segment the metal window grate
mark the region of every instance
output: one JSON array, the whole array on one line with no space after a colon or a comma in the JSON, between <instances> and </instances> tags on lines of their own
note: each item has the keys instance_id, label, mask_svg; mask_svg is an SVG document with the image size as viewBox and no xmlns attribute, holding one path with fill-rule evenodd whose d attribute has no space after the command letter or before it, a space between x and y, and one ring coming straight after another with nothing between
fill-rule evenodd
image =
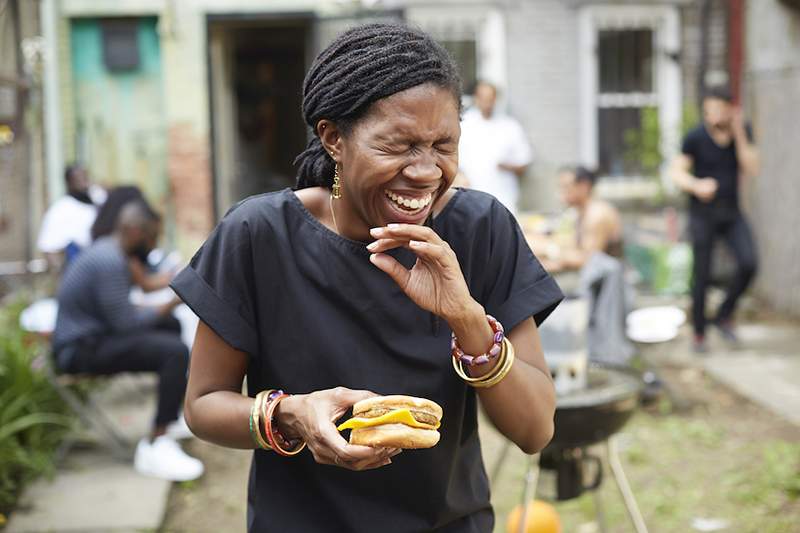
<instances>
[{"instance_id":1,"label":"metal window grate","mask_svg":"<svg viewBox=\"0 0 800 533\"><path fill-rule=\"evenodd\" d=\"M102 22L103 59L106 68L113 72L134 70L139 67L140 58L138 42L138 19L107 19Z\"/></svg>"},{"instance_id":2,"label":"metal window grate","mask_svg":"<svg viewBox=\"0 0 800 533\"><path fill-rule=\"evenodd\" d=\"M637 26L611 26L597 29L598 88L597 103L598 122L598 169L602 176L619 176L641 174L639 165L626 156L631 131L639 131L641 127L642 109L648 107L657 107L658 101L654 71L654 29Z\"/></svg>"}]
</instances>

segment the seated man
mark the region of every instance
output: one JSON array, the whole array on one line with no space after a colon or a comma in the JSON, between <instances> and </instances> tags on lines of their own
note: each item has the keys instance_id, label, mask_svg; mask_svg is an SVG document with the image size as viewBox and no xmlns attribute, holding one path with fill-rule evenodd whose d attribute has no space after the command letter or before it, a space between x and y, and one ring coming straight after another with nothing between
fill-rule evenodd
<instances>
[{"instance_id":1,"label":"seated man","mask_svg":"<svg viewBox=\"0 0 800 533\"><path fill-rule=\"evenodd\" d=\"M589 299L589 323L587 331L587 343L590 360L616 364L628 364L634 350L625 333L624 324L629 305L630 295L624 276L622 241L622 225L620 215L616 208L607 202L593 197L594 174L584 167L564 168L559 175L559 182L563 203L577 211L577 221L572 240L566 241L547 237L539 239L533 236L531 245L547 271L580 270L579 292Z\"/></svg>"},{"instance_id":2,"label":"seated man","mask_svg":"<svg viewBox=\"0 0 800 533\"><path fill-rule=\"evenodd\" d=\"M98 206L105 200L105 191L91 184L87 170L78 163L67 167L64 174L67 194L55 201L49 208L43 218L37 242L38 248L45 256L52 271L59 272L64 264L72 260L83 249L91 245L90 229L97 215Z\"/></svg>"},{"instance_id":3,"label":"seated man","mask_svg":"<svg viewBox=\"0 0 800 533\"><path fill-rule=\"evenodd\" d=\"M546 238L534 238L531 243L546 270L553 272L568 270L580 270L595 252L603 252L612 257L621 258L623 254L622 245L622 227L621 218L616 208L608 202L595 198L592 193L596 177L594 173L583 167L563 168L559 174L559 184L562 200L568 206L576 209L578 215L574 243L565 243Z\"/></svg>"},{"instance_id":4,"label":"seated man","mask_svg":"<svg viewBox=\"0 0 800 533\"><path fill-rule=\"evenodd\" d=\"M66 269L57 296L59 308L53 340L56 363L62 372L103 375L124 372L155 372L159 373L158 407L150 437L141 440L136 448L135 468L145 474L177 481L199 478L203 471L202 463L184 453L176 442L165 434L167 425L177 419L187 382L188 348L181 340L180 327L170 313L179 302L178 298L157 308L137 308L130 303L129 297L132 281L128 264L129 258L141 255L155 246L160 228L160 218L142 202L134 202L123 207L113 233L96 241L79 255Z\"/></svg>"}]
</instances>

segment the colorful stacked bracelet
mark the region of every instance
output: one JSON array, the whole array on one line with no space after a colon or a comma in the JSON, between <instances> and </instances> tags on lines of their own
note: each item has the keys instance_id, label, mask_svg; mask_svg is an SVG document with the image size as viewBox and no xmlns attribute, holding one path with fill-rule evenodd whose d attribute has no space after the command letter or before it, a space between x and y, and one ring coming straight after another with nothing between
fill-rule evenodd
<instances>
[{"instance_id":1,"label":"colorful stacked bracelet","mask_svg":"<svg viewBox=\"0 0 800 533\"><path fill-rule=\"evenodd\" d=\"M451 353L455 361L467 366L471 366L485 364L500 356L504 335L504 330L502 324L493 317L487 314L486 317L489 324L493 331L493 342L485 354L475 356L466 354L460 347L455 333L452 334L451 341Z\"/></svg>"},{"instance_id":2,"label":"colorful stacked bracelet","mask_svg":"<svg viewBox=\"0 0 800 533\"><path fill-rule=\"evenodd\" d=\"M281 455L287 456L296 455L305 447L305 443L301 441L291 441L285 438L274 425L274 413L278 403L289 396L281 390L272 389L259 392L256 396L251 409L249 423L250 435L257 448L274 451Z\"/></svg>"},{"instance_id":3,"label":"colorful stacked bracelet","mask_svg":"<svg viewBox=\"0 0 800 533\"><path fill-rule=\"evenodd\" d=\"M496 365L487 375L478 377L470 377L464 370L461 362L455 358L452 359L454 369L459 377L466 381L470 386L478 388L486 388L494 386L502 381L511 370L515 357L514 347L508 339L504 337L501 343L501 348L499 356L499 360Z\"/></svg>"},{"instance_id":4,"label":"colorful stacked bracelet","mask_svg":"<svg viewBox=\"0 0 800 533\"><path fill-rule=\"evenodd\" d=\"M291 441L285 438L277 429L273 427L275 411L279 403L290 395L280 392L280 394L270 401L267 407L265 418L265 432L269 443L274 451L280 455L285 456L293 456L299 454L306 446L306 442L299 440Z\"/></svg>"}]
</instances>

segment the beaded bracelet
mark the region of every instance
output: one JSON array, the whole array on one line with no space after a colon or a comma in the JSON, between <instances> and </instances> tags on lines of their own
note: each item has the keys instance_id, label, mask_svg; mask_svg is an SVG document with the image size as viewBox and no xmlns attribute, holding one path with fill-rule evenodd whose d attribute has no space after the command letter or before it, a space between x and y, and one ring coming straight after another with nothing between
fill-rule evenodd
<instances>
[{"instance_id":1,"label":"beaded bracelet","mask_svg":"<svg viewBox=\"0 0 800 533\"><path fill-rule=\"evenodd\" d=\"M462 366L461 362L454 359L452 360L454 369L458 375L472 387L482 388L486 388L494 386L504 379L511 369L515 358L515 354L513 346L507 338L503 338L500 359L490 373L484 376L476 377L471 377L467 375Z\"/></svg>"},{"instance_id":2,"label":"beaded bracelet","mask_svg":"<svg viewBox=\"0 0 800 533\"><path fill-rule=\"evenodd\" d=\"M451 336L451 353L454 359L463 364L470 366L485 364L496 358L501 353L501 347L504 337L505 339L503 325L493 317L487 314L486 317L489 324L493 331L493 342L485 354L474 356L466 354L460 347L455 332Z\"/></svg>"},{"instance_id":3,"label":"beaded bracelet","mask_svg":"<svg viewBox=\"0 0 800 533\"><path fill-rule=\"evenodd\" d=\"M294 456L301 452L306 446L305 441L289 441L273 427L275 409L281 401L290 396L279 390L280 394L275 397L270 399L265 416L265 432L270 445L275 452L283 456ZM293 446L293 449L288 450L281 446L281 440L285 446Z\"/></svg>"}]
</instances>

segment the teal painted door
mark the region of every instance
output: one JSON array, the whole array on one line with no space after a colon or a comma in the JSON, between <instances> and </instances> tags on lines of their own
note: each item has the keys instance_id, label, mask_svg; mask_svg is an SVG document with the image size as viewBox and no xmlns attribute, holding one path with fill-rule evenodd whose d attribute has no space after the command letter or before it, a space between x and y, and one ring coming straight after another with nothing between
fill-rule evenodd
<instances>
[{"instance_id":1,"label":"teal painted door","mask_svg":"<svg viewBox=\"0 0 800 533\"><path fill-rule=\"evenodd\" d=\"M87 165L94 181L102 185L134 184L140 187L151 202L164 214L166 210L169 191L166 161L166 129L162 91L161 53L156 17L128 19L132 27L130 33L135 35L135 52L139 59L135 66L128 65L121 69L110 69L104 56L103 26L106 22L100 19L73 19L71 23L71 63L73 80L76 144L75 158ZM119 43L112 44L111 50L119 51Z\"/></svg>"}]
</instances>

